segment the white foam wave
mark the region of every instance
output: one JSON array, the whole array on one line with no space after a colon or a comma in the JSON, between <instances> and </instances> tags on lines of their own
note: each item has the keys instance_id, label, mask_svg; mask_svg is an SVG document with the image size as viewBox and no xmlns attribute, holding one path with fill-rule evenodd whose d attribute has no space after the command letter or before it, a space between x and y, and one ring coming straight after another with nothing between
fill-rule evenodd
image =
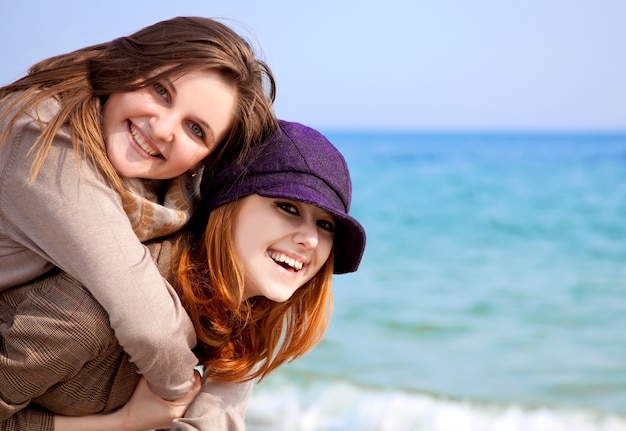
<instances>
[{"instance_id":1,"label":"white foam wave","mask_svg":"<svg viewBox=\"0 0 626 431\"><path fill-rule=\"evenodd\" d=\"M300 386L286 380L263 382L255 387L250 403L246 422L249 431L423 431L621 431L626 431L626 417L618 414L602 413L580 409L533 408L513 405L491 405L444 399L422 394L411 394L393 390L378 390L362 388L344 382L322 383Z\"/></svg>"}]
</instances>

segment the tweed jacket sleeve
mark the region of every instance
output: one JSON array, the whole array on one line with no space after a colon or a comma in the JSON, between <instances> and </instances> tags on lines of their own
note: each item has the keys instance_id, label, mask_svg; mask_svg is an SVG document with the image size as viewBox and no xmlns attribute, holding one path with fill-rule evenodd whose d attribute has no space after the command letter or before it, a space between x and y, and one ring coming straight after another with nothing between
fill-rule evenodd
<instances>
[{"instance_id":1,"label":"tweed jacket sleeve","mask_svg":"<svg viewBox=\"0 0 626 431\"><path fill-rule=\"evenodd\" d=\"M11 130L7 141L0 146L0 286L8 287L31 281L26 274L14 273L42 261L52 263L81 282L110 315L110 324L121 345L144 376L153 392L166 399L176 399L187 393L194 383L193 370L198 361L191 349L196 341L192 324L173 289L160 275L146 248L138 239L122 206L120 197L86 159L80 160L80 170L69 134L63 131L57 134L35 181L29 180L33 158L29 151L41 132L38 123L25 114ZM38 113L44 120L52 115L56 109L51 102L38 107ZM14 283L2 284L13 278Z\"/></svg>"},{"instance_id":2,"label":"tweed jacket sleeve","mask_svg":"<svg viewBox=\"0 0 626 431\"><path fill-rule=\"evenodd\" d=\"M139 378L135 368L117 342L108 324L108 315L86 290L65 273L58 272L28 285L9 289L0 293L0 416L0 430L12 430L49 429L52 425L52 412L68 415L82 415L110 411L123 405L129 398Z\"/></svg>"},{"instance_id":3,"label":"tweed jacket sleeve","mask_svg":"<svg viewBox=\"0 0 626 431\"><path fill-rule=\"evenodd\" d=\"M0 422L0 431L54 431L54 424L53 415L47 412L37 409L33 407L29 407Z\"/></svg>"}]
</instances>

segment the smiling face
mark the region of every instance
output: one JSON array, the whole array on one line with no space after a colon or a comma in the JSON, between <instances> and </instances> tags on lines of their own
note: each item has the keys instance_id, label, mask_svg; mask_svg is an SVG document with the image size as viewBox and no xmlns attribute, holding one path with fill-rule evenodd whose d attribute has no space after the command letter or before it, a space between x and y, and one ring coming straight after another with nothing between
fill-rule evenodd
<instances>
[{"instance_id":1,"label":"smiling face","mask_svg":"<svg viewBox=\"0 0 626 431\"><path fill-rule=\"evenodd\" d=\"M286 199L268 198L254 194L243 198L234 221L234 241L236 250L242 261L245 273L244 298L255 296L264 296L273 301L282 302L290 298L294 292L312 278L326 262L332 249L335 224L333 216L316 206Z\"/></svg>"},{"instance_id":2,"label":"smiling face","mask_svg":"<svg viewBox=\"0 0 626 431\"><path fill-rule=\"evenodd\" d=\"M102 124L108 157L116 170L122 176L132 178L159 179L173 178L197 166L226 136L233 122L237 96L237 89L225 80L216 72L194 72L135 91L110 95L102 109Z\"/></svg>"}]
</instances>

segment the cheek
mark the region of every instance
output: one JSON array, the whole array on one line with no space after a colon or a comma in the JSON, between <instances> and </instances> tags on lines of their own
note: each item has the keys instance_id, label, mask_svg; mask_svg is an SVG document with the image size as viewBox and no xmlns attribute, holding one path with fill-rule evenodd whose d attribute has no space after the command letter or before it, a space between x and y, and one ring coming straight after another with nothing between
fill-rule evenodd
<instances>
[{"instance_id":1,"label":"cheek","mask_svg":"<svg viewBox=\"0 0 626 431\"><path fill-rule=\"evenodd\" d=\"M101 127L105 138L110 134L110 130L112 122L112 115L111 104L110 106L111 101L109 99L101 110Z\"/></svg>"},{"instance_id":2,"label":"cheek","mask_svg":"<svg viewBox=\"0 0 626 431\"><path fill-rule=\"evenodd\" d=\"M330 237L324 237L319 241L318 246L318 258L320 265L320 269L328 259L332 250L333 244L333 239Z\"/></svg>"},{"instance_id":3,"label":"cheek","mask_svg":"<svg viewBox=\"0 0 626 431\"><path fill-rule=\"evenodd\" d=\"M128 105L125 101L124 94L114 94L109 96L108 100L106 101L101 110L101 125L105 140L109 137L124 125L125 127L125 123L123 120L124 114L127 109Z\"/></svg>"},{"instance_id":4,"label":"cheek","mask_svg":"<svg viewBox=\"0 0 626 431\"><path fill-rule=\"evenodd\" d=\"M253 220L248 217L242 217L240 212L234 219L233 236L235 248L237 252L240 256L244 255L252 250L257 241L258 229L256 224L251 222Z\"/></svg>"},{"instance_id":5,"label":"cheek","mask_svg":"<svg viewBox=\"0 0 626 431\"><path fill-rule=\"evenodd\" d=\"M186 170L187 169L191 169L200 165L205 158L209 155L209 151L206 151L199 149L196 144L196 148L190 148L191 143L186 147L178 147L177 151L171 151L169 155L170 165L174 165L175 164Z\"/></svg>"},{"instance_id":6,"label":"cheek","mask_svg":"<svg viewBox=\"0 0 626 431\"><path fill-rule=\"evenodd\" d=\"M203 145L196 145L196 150L193 157L192 164L195 165L201 162L205 159L212 153L213 149L213 148L210 149Z\"/></svg>"}]
</instances>

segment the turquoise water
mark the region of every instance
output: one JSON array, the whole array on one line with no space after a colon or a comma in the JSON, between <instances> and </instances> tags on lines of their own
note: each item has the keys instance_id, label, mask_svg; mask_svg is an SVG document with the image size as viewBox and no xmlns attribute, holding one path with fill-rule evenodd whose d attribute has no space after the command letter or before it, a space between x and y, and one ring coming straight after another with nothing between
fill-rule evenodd
<instances>
[{"instance_id":1,"label":"turquoise water","mask_svg":"<svg viewBox=\"0 0 626 431\"><path fill-rule=\"evenodd\" d=\"M330 330L316 350L280 370L255 387L248 415L248 426L251 431L272 430L626 430L626 135L439 135L330 133L326 134L345 155L354 178L353 213L363 223L368 234L368 247L358 273L335 277L335 309Z\"/></svg>"}]
</instances>

